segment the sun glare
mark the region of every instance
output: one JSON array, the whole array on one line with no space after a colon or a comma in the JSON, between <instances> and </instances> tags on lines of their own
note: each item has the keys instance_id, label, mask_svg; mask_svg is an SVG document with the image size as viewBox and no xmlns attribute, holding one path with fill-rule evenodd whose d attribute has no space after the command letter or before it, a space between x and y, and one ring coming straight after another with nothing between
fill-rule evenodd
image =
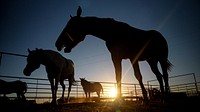
<instances>
[{"instance_id":1,"label":"sun glare","mask_svg":"<svg viewBox=\"0 0 200 112\"><path fill-rule=\"evenodd\" d=\"M113 87L110 89L109 90L109 97L116 97L117 93L116 89Z\"/></svg>"}]
</instances>

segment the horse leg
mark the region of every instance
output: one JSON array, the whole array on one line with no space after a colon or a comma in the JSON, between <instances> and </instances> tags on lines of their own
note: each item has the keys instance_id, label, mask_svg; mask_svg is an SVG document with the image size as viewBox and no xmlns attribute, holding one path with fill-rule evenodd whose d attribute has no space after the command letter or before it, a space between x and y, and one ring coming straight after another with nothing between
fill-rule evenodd
<instances>
[{"instance_id":1,"label":"horse leg","mask_svg":"<svg viewBox=\"0 0 200 112\"><path fill-rule=\"evenodd\" d=\"M165 84L165 92L170 92L168 80L168 71L167 73L168 66L167 68L168 64L168 61L164 60L165 61L160 61L162 72L163 70L163 77Z\"/></svg>"},{"instance_id":2,"label":"horse leg","mask_svg":"<svg viewBox=\"0 0 200 112\"><path fill-rule=\"evenodd\" d=\"M56 105L56 101L55 92L54 79L49 79L51 87L52 95L52 102L50 102L54 105Z\"/></svg>"},{"instance_id":3,"label":"horse leg","mask_svg":"<svg viewBox=\"0 0 200 112\"><path fill-rule=\"evenodd\" d=\"M26 100L26 98L23 92L21 92L17 93L17 95L18 99L25 100Z\"/></svg>"},{"instance_id":4,"label":"horse leg","mask_svg":"<svg viewBox=\"0 0 200 112\"><path fill-rule=\"evenodd\" d=\"M140 86L142 90L142 93L144 98L144 102L147 103L148 99L147 96L147 92L142 81L142 77L139 67L138 61L134 62L136 63L132 63L133 69L134 69L134 73L136 78L139 82ZM132 62L132 61L131 60L131 62Z\"/></svg>"},{"instance_id":5,"label":"horse leg","mask_svg":"<svg viewBox=\"0 0 200 112\"><path fill-rule=\"evenodd\" d=\"M165 85L165 90L164 97L164 101L167 101L167 97L169 96L170 90L168 80L168 72L167 71L169 66L168 63L169 65L168 61L164 60L162 61L160 61L161 68L163 73L163 77Z\"/></svg>"},{"instance_id":6,"label":"horse leg","mask_svg":"<svg viewBox=\"0 0 200 112\"><path fill-rule=\"evenodd\" d=\"M55 79L55 93L54 98L56 100L54 100L56 104L57 93L58 87L58 79Z\"/></svg>"},{"instance_id":7,"label":"horse leg","mask_svg":"<svg viewBox=\"0 0 200 112\"><path fill-rule=\"evenodd\" d=\"M112 60L114 65L116 77L117 85L117 98L121 98L121 79L122 75L121 72L122 72L121 61L123 60L115 58L115 56L112 56Z\"/></svg>"},{"instance_id":8,"label":"horse leg","mask_svg":"<svg viewBox=\"0 0 200 112\"><path fill-rule=\"evenodd\" d=\"M96 91L96 93L98 97L99 98L100 98L99 93L99 91Z\"/></svg>"},{"instance_id":9,"label":"horse leg","mask_svg":"<svg viewBox=\"0 0 200 112\"><path fill-rule=\"evenodd\" d=\"M65 88L64 80L62 80L60 81L60 85L61 85L63 90L62 93L61 99L64 100L64 96Z\"/></svg>"},{"instance_id":10,"label":"horse leg","mask_svg":"<svg viewBox=\"0 0 200 112\"><path fill-rule=\"evenodd\" d=\"M71 87L74 79L71 77L67 80L69 80L69 84L68 91L67 102L69 100L69 96L71 91Z\"/></svg>"},{"instance_id":11,"label":"horse leg","mask_svg":"<svg viewBox=\"0 0 200 112\"><path fill-rule=\"evenodd\" d=\"M21 93L22 100L26 100L26 98L24 94L25 93Z\"/></svg>"},{"instance_id":12,"label":"horse leg","mask_svg":"<svg viewBox=\"0 0 200 112\"><path fill-rule=\"evenodd\" d=\"M160 88L161 92L163 98L164 95L164 91L163 82L162 75L159 71L158 67L157 66L158 61L156 60L150 60L146 61L148 62L153 73L155 74L158 81L160 85ZM162 98L161 98L162 100L164 99Z\"/></svg>"},{"instance_id":13,"label":"horse leg","mask_svg":"<svg viewBox=\"0 0 200 112\"><path fill-rule=\"evenodd\" d=\"M85 92L86 97L87 99L87 92Z\"/></svg>"},{"instance_id":14,"label":"horse leg","mask_svg":"<svg viewBox=\"0 0 200 112\"><path fill-rule=\"evenodd\" d=\"M20 93L18 92L16 93L17 95L18 100L22 99L20 97Z\"/></svg>"},{"instance_id":15,"label":"horse leg","mask_svg":"<svg viewBox=\"0 0 200 112\"><path fill-rule=\"evenodd\" d=\"M100 90L96 91L96 92L98 96L98 99L95 101L100 102L100 91L102 90Z\"/></svg>"}]
</instances>

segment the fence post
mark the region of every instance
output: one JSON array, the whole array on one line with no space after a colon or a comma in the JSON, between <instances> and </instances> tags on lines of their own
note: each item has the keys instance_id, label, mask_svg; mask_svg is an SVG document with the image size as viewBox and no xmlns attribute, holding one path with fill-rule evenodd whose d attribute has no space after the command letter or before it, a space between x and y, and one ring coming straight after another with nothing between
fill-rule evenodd
<instances>
[{"instance_id":1,"label":"fence post","mask_svg":"<svg viewBox=\"0 0 200 112\"><path fill-rule=\"evenodd\" d=\"M1 66L2 54L2 53L0 53L0 64Z\"/></svg>"},{"instance_id":2,"label":"fence post","mask_svg":"<svg viewBox=\"0 0 200 112\"><path fill-rule=\"evenodd\" d=\"M134 84L135 90L135 94L137 98L137 93L136 84Z\"/></svg>"},{"instance_id":3,"label":"fence post","mask_svg":"<svg viewBox=\"0 0 200 112\"><path fill-rule=\"evenodd\" d=\"M37 78L36 90L36 94L35 101L37 99L37 95L38 87L38 80Z\"/></svg>"},{"instance_id":4,"label":"fence post","mask_svg":"<svg viewBox=\"0 0 200 112\"><path fill-rule=\"evenodd\" d=\"M196 78L194 73L193 72L194 81L195 81L196 92L198 95L198 88Z\"/></svg>"},{"instance_id":5,"label":"fence post","mask_svg":"<svg viewBox=\"0 0 200 112\"><path fill-rule=\"evenodd\" d=\"M77 93L76 91L77 95L76 95L78 99L78 83L77 85Z\"/></svg>"}]
</instances>

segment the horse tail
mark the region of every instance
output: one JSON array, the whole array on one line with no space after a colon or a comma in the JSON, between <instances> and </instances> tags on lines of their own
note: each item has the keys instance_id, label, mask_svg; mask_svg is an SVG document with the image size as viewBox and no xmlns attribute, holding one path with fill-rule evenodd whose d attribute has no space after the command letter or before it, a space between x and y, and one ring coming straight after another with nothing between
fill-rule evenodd
<instances>
[{"instance_id":1,"label":"horse tail","mask_svg":"<svg viewBox=\"0 0 200 112\"><path fill-rule=\"evenodd\" d=\"M104 94L103 90L103 86L102 89L102 94Z\"/></svg>"},{"instance_id":2,"label":"horse tail","mask_svg":"<svg viewBox=\"0 0 200 112\"><path fill-rule=\"evenodd\" d=\"M102 94L104 94L102 85L101 84Z\"/></svg>"},{"instance_id":3,"label":"horse tail","mask_svg":"<svg viewBox=\"0 0 200 112\"><path fill-rule=\"evenodd\" d=\"M74 86L78 85L77 82L73 76L72 83Z\"/></svg>"},{"instance_id":4,"label":"horse tail","mask_svg":"<svg viewBox=\"0 0 200 112\"><path fill-rule=\"evenodd\" d=\"M168 60L167 59L166 66L168 71L171 71L173 66L173 64Z\"/></svg>"},{"instance_id":5,"label":"horse tail","mask_svg":"<svg viewBox=\"0 0 200 112\"><path fill-rule=\"evenodd\" d=\"M70 59L64 58L65 60L67 69L69 69L68 73L69 71L71 76L69 76L70 80L72 81L72 85L77 85L77 83L74 77L74 62ZM70 70L69 68L70 66Z\"/></svg>"}]
</instances>

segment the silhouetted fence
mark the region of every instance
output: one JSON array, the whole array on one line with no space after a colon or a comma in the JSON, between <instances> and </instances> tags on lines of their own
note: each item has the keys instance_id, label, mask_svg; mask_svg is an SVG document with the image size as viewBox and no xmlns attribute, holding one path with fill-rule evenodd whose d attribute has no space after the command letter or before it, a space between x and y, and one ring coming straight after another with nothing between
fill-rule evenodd
<instances>
[{"instance_id":1,"label":"silhouetted fence","mask_svg":"<svg viewBox=\"0 0 200 112\"><path fill-rule=\"evenodd\" d=\"M187 73L189 74L185 74L174 76L169 77L170 91L173 92L184 92L188 95L186 96L195 96L199 95L200 86L200 82L198 82L196 81L196 77L194 73ZM148 86L149 84L148 88L155 88L159 89L158 82L157 80L149 80L151 81L147 81Z\"/></svg>"},{"instance_id":2,"label":"silhouetted fence","mask_svg":"<svg viewBox=\"0 0 200 112\"><path fill-rule=\"evenodd\" d=\"M8 81L20 80L26 82L28 86L28 89L26 94L25 95L28 100L36 100L37 103L50 102L51 100L51 93L50 84L48 80L49 79L37 78L30 78L20 77L4 76L0 76L0 80L1 79ZM172 92L184 92L189 96L194 96L199 94L198 90L200 87L200 82L192 82L190 83L185 83L174 85L170 85L170 88ZM142 97L142 93L139 84L122 83L122 94L125 99L130 100L136 99ZM104 91L103 95L101 92L101 99L106 100L113 100L114 97L112 91L114 89L116 89L116 83L110 82L99 82L102 84ZM83 99L86 97L85 96L84 92L80 83L80 81L76 81L77 83L77 85L72 86L72 89L70 94L70 98L73 99ZM147 83L150 85L145 84L145 87L148 89L157 88L159 91L159 85L152 85L149 83L155 81L153 80L152 80ZM57 98L61 97L62 89L60 85L59 84L58 92L57 96L59 97ZM14 94L10 94L6 96L12 99L16 98L16 95ZM92 93L91 96L92 98L97 97L96 93ZM68 82L69 81L65 80L66 88L68 86ZM67 88L66 89L65 93L65 97L67 94ZM181 76L175 76L177 77L181 77L186 75L179 75Z\"/></svg>"},{"instance_id":3,"label":"silhouetted fence","mask_svg":"<svg viewBox=\"0 0 200 112\"><path fill-rule=\"evenodd\" d=\"M26 82L28 86L27 92L25 95L27 99L31 100L35 100L38 102L42 102L51 101L51 93L50 84L48 79L38 78L30 78L22 77L4 76L0 76L0 80L1 79L8 81L20 80ZM131 99L135 99L141 97L142 97L142 93L139 84L134 84L122 83L122 93L124 98ZM113 94L116 94L111 92L116 91L116 83L110 82L100 82L102 85L104 90L103 91L103 95L101 92L101 98L105 100L108 99L112 100L114 98ZM76 81L77 83L76 85L72 86L70 97L71 99L80 98L85 98L85 94L80 83L80 81ZM59 86L57 95L59 99L60 96L61 98L62 89L60 85ZM65 94L66 97L68 90L67 92L68 82L69 81L65 80L66 89ZM16 95L14 94L9 94L8 97L12 98L16 98ZM92 93L91 96L92 97L97 97L96 93ZM146 85L145 85L146 87L148 86Z\"/></svg>"},{"instance_id":4,"label":"silhouetted fence","mask_svg":"<svg viewBox=\"0 0 200 112\"><path fill-rule=\"evenodd\" d=\"M28 100L36 100L37 103L42 103L51 101L51 93L50 84L48 79L40 78L31 78L23 77L5 76L8 74L0 74L0 79L2 79L6 81L10 81L19 80L23 81L27 83L28 87L27 93L25 95ZM191 74L186 74L175 76L169 77L169 81L170 87L171 92L183 92L187 94L187 96L195 96L199 95L200 86L200 82L196 82L196 78L194 73L189 73ZM134 100L142 97L142 92L139 84L122 83L122 95L125 99L130 100ZM104 91L103 95L101 92L101 99L104 100L113 100L114 96L113 90L114 91L116 91L116 83L112 82L99 82L102 84ZM71 92L70 95L70 99L84 99L85 95L82 87L79 80L78 82L77 80L77 85L72 86ZM151 80L146 82L148 83L144 84L146 89L149 90L155 88L159 90L159 85L157 80ZM14 53L0 52L0 63L1 65L2 55L10 55L23 57L27 57L26 55L16 54ZM60 85L59 86L57 95L58 97L57 98L61 97L62 89ZM65 93L65 97L66 97L68 90L67 92L68 86L68 82L66 79L65 81L66 88ZM7 95L10 99L12 99L16 98L16 94L11 94ZM97 97L96 93L92 93L90 97Z\"/></svg>"},{"instance_id":5,"label":"silhouetted fence","mask_svg":"<svg viewBox=\"0 0 200 112\"><path fill-rule=\"evenodd\" d=\"M37 78L30 78L20 77L6 76L6 74L0 74L1 75L0 78L8 81L17 80L21 80L25 82L27 82L28 88L28 92L27 90L26 96L28 99L37 100L38 100L42 99L51 101L51 93L50 84L48 80L47 79ZM130 96L134 98L140 97L142 96L140 86L137 84L125 84L124 82L122 89L122 93L124 97L129 97L130 99ZM114 91L116 88L116 84L112 82L100 82L102 85L104 90L104 94L101 94L101 97L104 98L113 98L113 93L110 91ZM80 81L77 81L77 85L72 87L72 89L70 95L71 98L83 98L85 95L81 86ZM18 54L14 53L4 52L0 52L0 66L1 64L1 63L3 55L7 55L23 57L27 57L27 55ZM60 85L59 85L57 97L60 98L62 90ZM65 94L67 93L68 82L65 80L66 89ZM15 98L16 95L10 94L11 95L7 95L11 98ZM96 97L96 93L92 93L91 95L92 97ZM145 85L146 87L148 86L146 85Z\"/></svg>"}]
</instances>

